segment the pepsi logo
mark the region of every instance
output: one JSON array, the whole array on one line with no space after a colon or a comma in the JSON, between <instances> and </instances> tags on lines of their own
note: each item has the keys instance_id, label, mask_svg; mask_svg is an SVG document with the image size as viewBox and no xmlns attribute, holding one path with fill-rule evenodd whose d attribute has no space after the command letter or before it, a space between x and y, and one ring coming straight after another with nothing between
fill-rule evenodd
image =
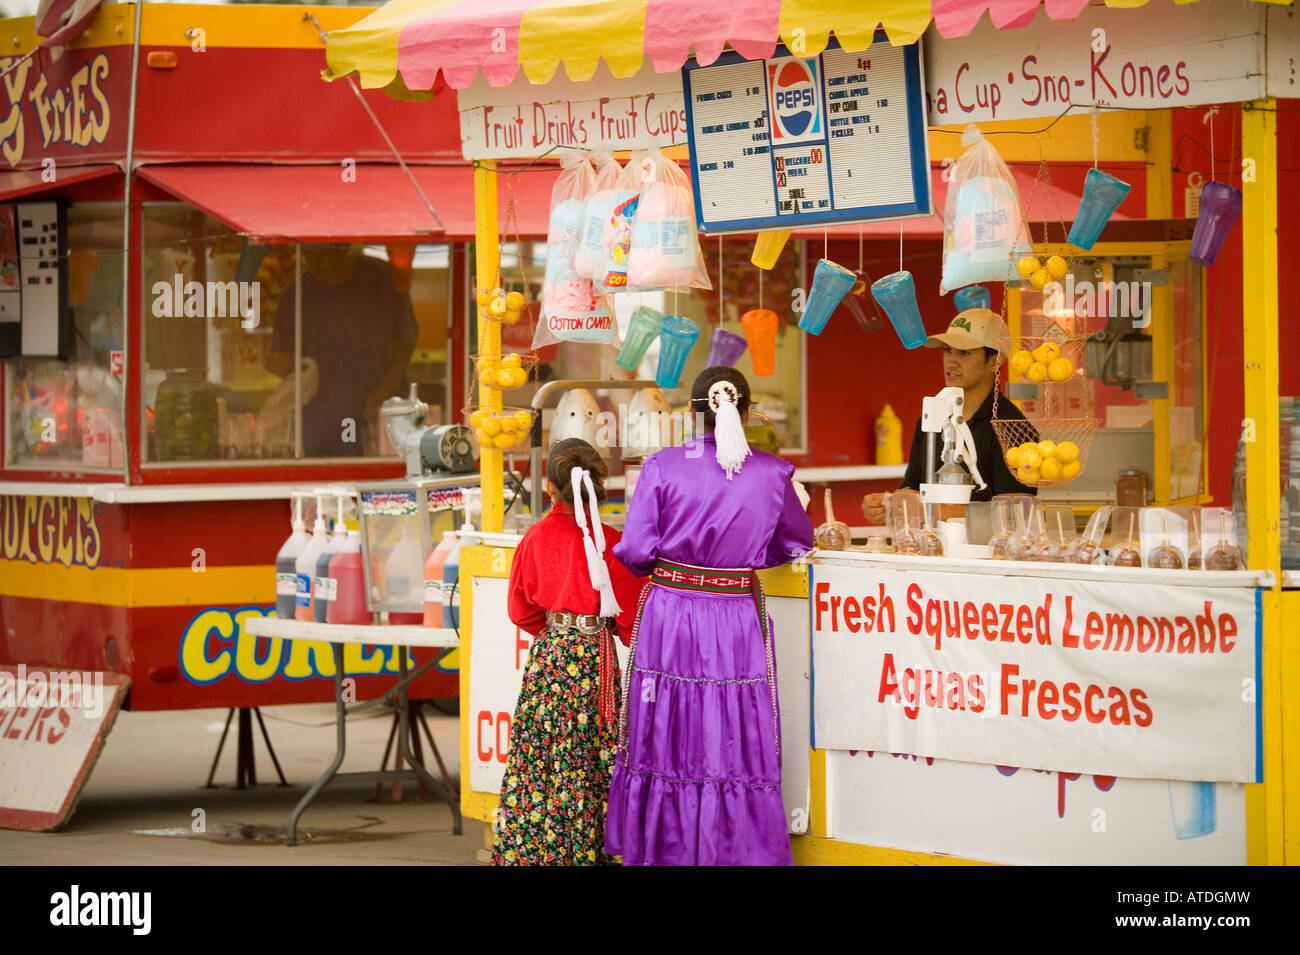
<instances>
[{"instance_id":1,"label":"pepsi logo","mask_svg":"<svg viewBox=\"0 0 1300 955\"><path fill-rule=\"evenodd\" d=\"M791 59L768 64L768 79L771 98L772 134L775 140L793 139L810 135L820 135L820 119L818 106L817 77L813 61Z\"/></svg>"}]
</instances>

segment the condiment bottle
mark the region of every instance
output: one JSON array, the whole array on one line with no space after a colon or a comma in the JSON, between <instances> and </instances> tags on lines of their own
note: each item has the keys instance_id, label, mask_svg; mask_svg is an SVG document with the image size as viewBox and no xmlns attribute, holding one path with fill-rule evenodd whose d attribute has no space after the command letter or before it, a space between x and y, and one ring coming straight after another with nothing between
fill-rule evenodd
<instances>
[{"instance_id":1,"label":"condiment bottle","mask_svg":"<svg viewBox=\"0 0 1300 955\"><path fill-rule=\"evenodd\" d=\"M278 552L276 559L276 616L281 619L294 619L296 598L298 585L296 569L297 557L309 540L301 514L301 497L296 497L295 502L295 515L292 522L292 531Z\"/></svg>"},{"instance_id":2,"label":"condiment bottle","mask_svg":"<svg viewBox=\"0 0 1300 955\"><path fill-rule=\"evenodd\" d=\"M328 572L334 597L327 605L326 620L331 624L367 625L372 623L372 615L367 609L362 555L361 536L359 530L351 530L346 533L343 545L330 562Z\"/></svg>"},{"instance_id":3,"label":"condiment bottle","mask_svg":"<svg viewBox=\"0 0 1300 955\"><path fill-rule=\"evenodd\" d=\"M443 590L444 566L449 556L459 545L455 532L447 531L432 552L425 566L425 601L424 626L439 627L443 626L443 609L444 597Z\"/></svg>"},{"instance_id":4,"label":"condiment bottle","mask_svg":"<svg viewBox=\"0 0 1300 955\"><path fill-rule=\"evenodd\" d=\"M875 423L876 449L875 464L880 465L897 465L903 462L901 421L887 402Z\"/></svg>"},{"instance_id":5,"label":"condiment bottle","mask_svg":"<svg viewBox=\"0 0 1300 955\"><path fill-rule=\"evenodd\" d=\"M316 563L327 544L326 529L323 518L323 509L318 496L316 515L310 540L304 546L296 561L297 590L295 600L295 619L309 622L314 619L312 601Z\"/></svg>"},{"instance_id":6,"label":"condiment bottle","mask_svg":"<svg viewBox=\"0 0 1300 955\"><path fill-rule=\"evenodd\" d=\"M338 509L333 536L325 549L317 560L312 603L314 621L320 623L327 622L327 604L334 599L333 582L328 573L329 563L343 547L347 537L347 529L343 519L344 509L344 495L338 495Z\"/></svg>"}]
</instances>

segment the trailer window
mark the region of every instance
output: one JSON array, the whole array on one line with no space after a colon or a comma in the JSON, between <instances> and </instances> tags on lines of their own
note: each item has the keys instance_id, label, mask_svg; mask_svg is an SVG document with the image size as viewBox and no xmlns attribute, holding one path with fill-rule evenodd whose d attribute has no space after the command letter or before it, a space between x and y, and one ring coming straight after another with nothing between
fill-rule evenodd
<instances>
[{"instance_id":1,"label":"trailer window","mask_svg":"<svg viewBox=\"0 0 1300 955\"><path fill-rule=\"evenodd\" d=\"M5 363L5 382L8 391L5 459L7 466L105 471L124 469L124 447L122 423L123 314L122 207L120 203L70 204L67 213L69 254L66 262L72 327L69 361L14 360Z\"/></svg>"}]
</instances>

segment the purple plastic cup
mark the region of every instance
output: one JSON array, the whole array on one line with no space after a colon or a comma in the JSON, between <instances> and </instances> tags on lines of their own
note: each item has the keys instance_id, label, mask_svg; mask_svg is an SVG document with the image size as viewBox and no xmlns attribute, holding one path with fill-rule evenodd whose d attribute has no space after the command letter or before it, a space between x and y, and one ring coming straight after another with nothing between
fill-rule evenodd
<instances>
[{"instance_id":1,"label":"purple plastic cup","mask_svg":"<svg viewBox=\"0 0 1300 955\"><path fill-rule=\"evenodd\" d=\"M706 367L723 366L732 366L741 356L745 352L748 343L744 337L721 328L713 330L708 356L706 362Z\"/></svg>"},{"instance_id":2,"label":"purple plastic cup","mask_svg":"<svg viewBox=\"0 0 1300 955\"><path fill-rule=\"evenodd\" d=\"M1189 260L1203 266L1213 265L1230 230L1241 213L1243 197L1241 190L1219 182L1211 181L1205 183L1200 194L1198 217L1189 252Z\"/></svg>"}]
</instances>

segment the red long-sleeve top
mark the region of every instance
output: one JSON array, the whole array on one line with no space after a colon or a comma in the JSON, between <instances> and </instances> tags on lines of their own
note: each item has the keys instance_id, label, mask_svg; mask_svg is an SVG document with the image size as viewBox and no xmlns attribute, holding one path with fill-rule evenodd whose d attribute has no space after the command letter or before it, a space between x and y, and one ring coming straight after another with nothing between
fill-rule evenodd
<instances>
[{"instance_id":1,"label":"red long-sleeve top","mask_svg":"<svg viewBox=\"0 0 1300 955\"><path fill-rule=\"evenodd\" d=\"M510 621L534 636L544 630L546 611L569 611L576 614L597 614L600 608L600 595L591 585L584 548L583 533L574 516L572 505L557 504L550 513L526 532L516 550L509 580L508 613ZM602 522L605 544L604 558L608 567L615 595L622 611L617 621L620 641L629 644L641 590L649 578L635 578L613 555L613 548L621 538L620 532Z\"/></svg>"}]
</instances>

